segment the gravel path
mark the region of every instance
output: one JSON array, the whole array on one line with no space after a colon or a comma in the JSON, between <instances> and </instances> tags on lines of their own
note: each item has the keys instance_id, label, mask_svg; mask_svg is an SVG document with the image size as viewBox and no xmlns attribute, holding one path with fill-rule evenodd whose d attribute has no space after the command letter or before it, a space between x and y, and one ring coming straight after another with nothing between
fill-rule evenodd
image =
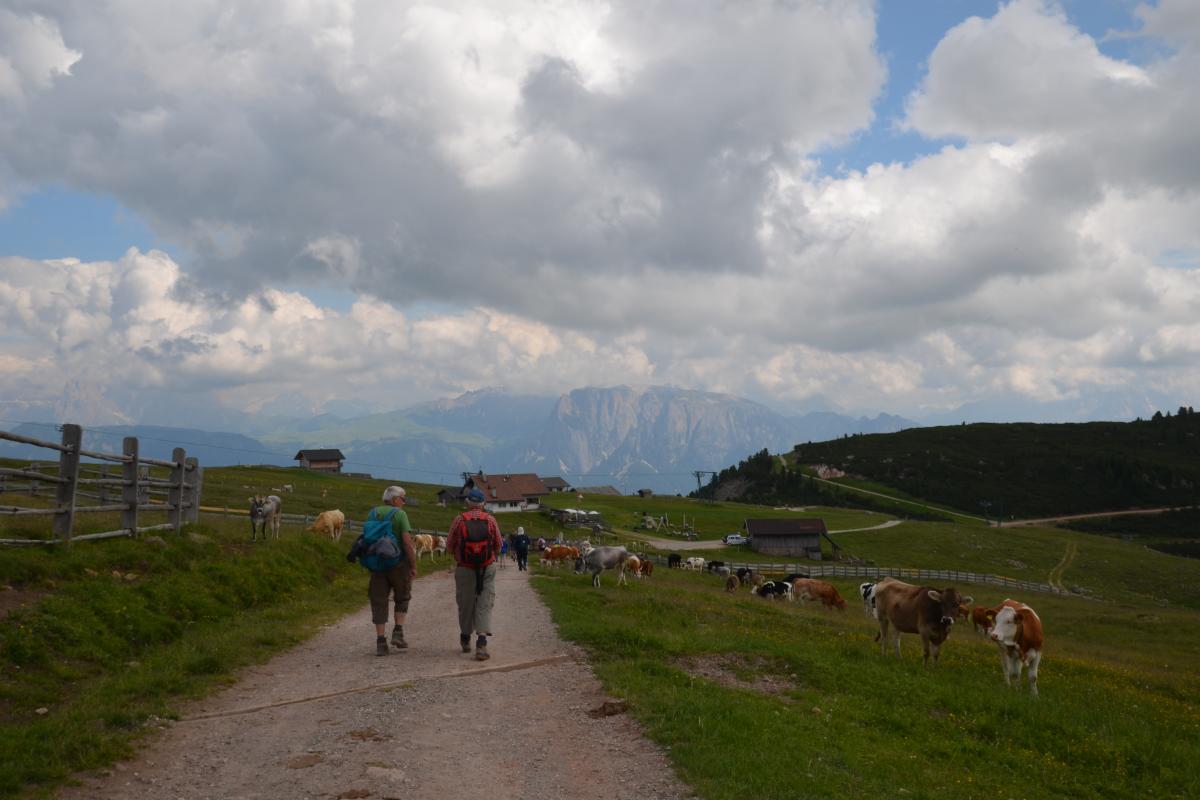
<instances>
[{"instance_id":1,"label":"gravel path","mask_svg":"<svg viewBox=\"0 0 1200 800\"><path fill-rule=\"evenodd\" d=\"M406 630L409 650L377 658L367 606L332 625L304 644L244 673L236 685L187 709L184 718L153 738L135 758L102 775L81 776L82 784L58 792L64 800L106 798L371 798L507 800L511 798L681 798L691 796L660 752L625 713L595 718L588 713L608 700L580 652L562 642L525 574L510 567L499 572L490 661L478 662L459 652L452 577L443 570L417 580Z\"/></svg>"}]
</instances>

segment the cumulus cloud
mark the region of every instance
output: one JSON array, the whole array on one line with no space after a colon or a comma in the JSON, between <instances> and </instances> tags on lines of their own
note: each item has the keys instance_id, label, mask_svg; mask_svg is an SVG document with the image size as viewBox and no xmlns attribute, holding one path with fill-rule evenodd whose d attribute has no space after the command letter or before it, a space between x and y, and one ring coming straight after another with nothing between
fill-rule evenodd
<instances>
[{"instance_id":1,"label":"cumulus cloud","mask_svg":"<svg viewBox=\"0 0 1200 800\"><path fill-rule=\"evenodd\" d=\"M83 57L81 53L66 46L56 22L37 14L19 15L10 9L0 9L0 101L13 101L23 99L27 94L50 88L56 77L69 75L72 67Z\"/></svg>"},{"instance_id":2,"label":"cumulus cloud","mask_svg":"<svg viewBox=\"0 0 1200 800\"><path fill-rule=\"evenodd\" d=\"M874 4L867 0L803 3L341 2L195 3L172 9L29 0L16 15L32 55L20 57L21 104L0 123L0 173L22 187L58 183L113 195L186 253L186 271L163 254L132 251L117 262L64 264L9 259L0 266L0 316L22 334L6 346L14 386L46 359L111 380L193 387L251 409L294 394L317 406L346 392L345 376L404 356L404 376L355 383L354 393L382 407L502 382L549 393L589 383L662 382L741 393L783 405L818 392L849 406L915 412L1005 391L1048 400L1140 380L1169 392L1197 392L1200 168L1194 145L1200 118L1195 4L1170 0L1138 7L1139 35L1171 44L1138 64L1111 56L1052 0L1014 0L947 30L906 105L905 129L945 145L931 155L834 174L822 171L819 154L869 128L888 72L876 47ZM361 301L339 312L316 300L328 288L356 293Z\"/></svg>"}]
</instances>

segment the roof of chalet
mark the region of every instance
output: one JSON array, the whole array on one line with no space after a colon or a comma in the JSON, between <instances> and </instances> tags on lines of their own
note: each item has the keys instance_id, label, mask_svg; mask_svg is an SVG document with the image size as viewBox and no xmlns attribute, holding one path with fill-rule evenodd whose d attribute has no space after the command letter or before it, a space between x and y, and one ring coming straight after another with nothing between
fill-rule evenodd
<instances>
[{"instance_id":1,"label":"roof of chalet","mask_svg":"<svg viewBox=\"0 0 1200 800\"><path fill-rule=\"evenodd\" d=\"M301 449L292 460L324 461L337 460L345 460L345 457L339 449Z\"/></svg>"},{"instance_id":2,"label":"roof of chalet","mask_svg":"<svg viewBox=\"0 0 1200 800\"><path fill-rule=\"evenodd\" d=\"M562 478L557 476L542 477L543 484L549 489L562 489L569 488L570 484Z\"/></svg>"},{"instance_id":3,"label":"roof of chalet","mask_svg":"<svg viewBox=\"0 0 1200 800\"><path fill-rule=\"evenodd\" d=\"M827 530L824 520L819 518L776 518L774 519L746 519L746 531L751 536L790 536L805 535L816 536L826 534Z\"/></svg>"},{"instance_id":4,"label":"roof of chalet","mask_svg":"<svg viewBox=\"0 0 1200 800\"><path fill-rule=\"evenodd\" d=\"M484 493L488 502L518 502L548 494L548 490L543 482L536 474L530 473L491 474L477 474L469 476L470 482Z\"/></svg>"}]
</instances>

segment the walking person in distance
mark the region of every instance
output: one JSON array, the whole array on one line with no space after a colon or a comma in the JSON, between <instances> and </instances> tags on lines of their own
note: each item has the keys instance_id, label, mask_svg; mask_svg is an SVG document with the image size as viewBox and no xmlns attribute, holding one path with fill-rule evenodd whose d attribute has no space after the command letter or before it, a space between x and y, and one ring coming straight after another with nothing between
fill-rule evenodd
<instances>
[{"instance_id":1,"label":"walking person in distance","mask_svg":"<svg viewBox=\"0 0 1200 800\"><path fill-rule=\"evenodd\" d=\"M519 571L527 571L528 557L531 542L530 538L525 532L523 527L518 527L516 532L512 539L512 546L515 553Z\"/></svg>"},{"instance_id":2,"label":"walking person in distance","mask_svg":"<svg viewBox=\"0 0 1200 800\"><path fill-rule=\"evenodd\" d=\"M491 634L491 615L495 598L496 559L501 550L502 542L499 526L495 518L484 510L485 496L479 489L471 489L465 498L469 508L452 521L446 546L456 559L455 582L462 652L469 654L471 634L476 633L475 658L482 661L490 657L487 650L487 636Z\"/></svg>"}]
</instances>

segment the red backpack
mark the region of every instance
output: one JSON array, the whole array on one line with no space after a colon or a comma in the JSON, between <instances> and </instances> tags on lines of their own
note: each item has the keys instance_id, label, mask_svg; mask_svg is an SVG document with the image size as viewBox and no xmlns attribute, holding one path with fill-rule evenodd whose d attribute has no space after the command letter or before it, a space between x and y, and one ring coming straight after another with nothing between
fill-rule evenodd
<instances>
[{"instance_id":1,"label":"red backpack","mask_svg":"<svg viewBox=\"0 0 1200 800\"><path fill-rule=\"evenodd\" d=\"M459 562L464 566L476 569L481 569L491 563L494 559L492 538L490 534L488 518L464 518L465 526L465 531L460 543Z\"/></svg>"}]
</instances>

